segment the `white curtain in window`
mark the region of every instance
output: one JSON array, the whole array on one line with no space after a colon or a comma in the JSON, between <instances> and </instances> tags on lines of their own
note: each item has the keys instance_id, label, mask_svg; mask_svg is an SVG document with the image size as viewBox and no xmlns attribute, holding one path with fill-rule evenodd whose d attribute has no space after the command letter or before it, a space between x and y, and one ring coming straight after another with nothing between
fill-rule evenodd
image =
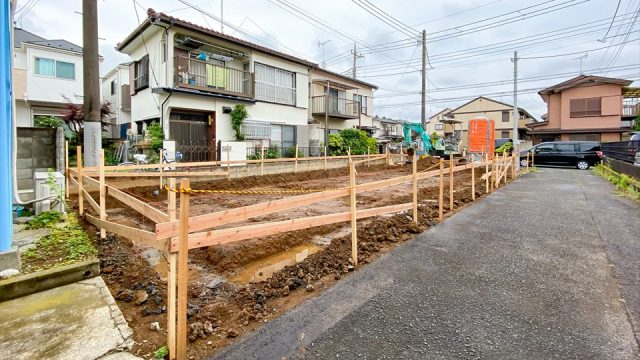
<instances>
[{"instance_id":1,"label":"white curtain in window","mask_svg":"<svg viewBox=\"0 0 640 360\"><path fill-rule=\"evenodd\" d=\"M58 61L56 63L56 77L60 78L69 79L75 79L75 67L73 63L70 63Z\"/></svg>"},{"instance_id":2,"label":"white curtain in window","mask_svg":"<svg viewBox=\"0 0 640 360\"><path fill-rule=\"evenodd\" d=\"M260 100L290 105L295 105L295 74L288 71L265 65L255 63L256 89L256 98Z\"/></svg>"},{"instance_id":3,"label":"white curtain in window","mask_svg":"<svg viewBox=\"0 0 640 360\"><path fill-rule=\"evenodd\" d=\"M39 75L41 75L55 77L55 61L50 59L39 58L35 58L35 73Z\"/></svg>"}]
</instances>

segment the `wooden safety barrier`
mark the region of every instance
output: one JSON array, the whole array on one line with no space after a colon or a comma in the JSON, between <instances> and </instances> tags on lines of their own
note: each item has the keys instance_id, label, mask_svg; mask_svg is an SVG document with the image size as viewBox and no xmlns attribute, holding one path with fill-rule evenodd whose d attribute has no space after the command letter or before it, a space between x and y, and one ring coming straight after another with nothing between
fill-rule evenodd
<instances>
[{"instance_id":1,"label":"wooden safety barrier","mask_svg":"<svg viewBox=\"0 0 640 360\"><path fill-rule=\"evenodd\" d=\"M186 355L186 300L188 251L192 249L230 243L314 227L350 221L352 240L351 258L354 266L358 266L357 220L401 212L411 211L413 223L418 223L419 181L437 177L439 181L439 194L438 217L443 220L444 175L444 158L435 165L438 169L417 170L417 157L412 159L411 174L364 183L358 183L356 165L383 159L390 159L388 151L383 155L351 155L339 157L348 161L349 175L349 186L287 197L246 206L194 216L189 216L189 193L190 181L186 176L178 184L174 175L184 172L163 171L158 173L169 186L166 213L106 182L110 174L145 177L146 173L130 172L159 165L135 165L127 168L128 173L121 173L122 167L105 166L103 151L97 167L83 167L81 149L77 147L77 168L68 168L68 161L65 166L68 186L77 185L80 212L88 222L99 228L103 237L109 232L128 238L135 244L156 248L164 252L167 260L167 343L171 359L183 359ZM226 225L241 222L257 217L347 196L349 197L349 211L277 221L220 228ZM475 199L475 166L485 166L486 184L487 190L505 179L516 158L492 159L490 174L488 154L482 162L454 166L454 158L449 156L449 210L453 210L454 196L454 173L471 168L472 180L471 184L472 198ZM357 209L357 194L401 185L411 183L412 202L372 208ZM106 196L116 199L155 223L155 231L148 231L109 221L106 211ZM228 170L232 161L198 163L202 166L226 165ZM292 158L269 161L292 161L296 172L298 162L306 159L298 157ZM89 203L91 211L98 215L84 213L84 200ZM180 216L177 215L176 194L180 192ZM98 202L91 196L89 189L100 192ZM253 162L260 165L262 174L264 162ZM328 159L325 148L324 163ZM260 152L264 158L264 147Z\"/></svg>"}]
</instances>

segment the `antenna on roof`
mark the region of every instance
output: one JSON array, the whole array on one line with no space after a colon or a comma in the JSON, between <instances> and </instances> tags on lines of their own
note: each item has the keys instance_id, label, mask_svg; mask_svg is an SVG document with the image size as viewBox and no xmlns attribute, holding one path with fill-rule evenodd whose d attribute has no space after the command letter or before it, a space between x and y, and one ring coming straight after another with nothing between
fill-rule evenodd
<instances>
[{"instance_id":1,"label":"antenna on roof","mask_svg":"<svg viewBox=\"0 0 640 360\"><path fill-rule=\"evenodd\" d=\"M321 66L322 68L326 68L326 63L324 53L325 45L331 41L332 40L328 40L323 42L319 41L318 42L318 47L322 47L322 59Z\"/></svg>"}]
</instances>

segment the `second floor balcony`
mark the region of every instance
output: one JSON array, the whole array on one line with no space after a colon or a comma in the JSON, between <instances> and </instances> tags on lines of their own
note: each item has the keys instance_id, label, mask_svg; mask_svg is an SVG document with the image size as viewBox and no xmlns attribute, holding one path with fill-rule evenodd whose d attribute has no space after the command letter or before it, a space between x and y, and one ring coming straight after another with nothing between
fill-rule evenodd
<instances>
[{"instance_id":1,"label":"second floor balcony","mask_svg":"<svg viewBox=\"0 0 640 360\"><path fill-rule=\"evenodd\" d=\"M334 96L320 95L322 96L312 96L311 101L312 115L325 116L325 114L331 117L346 119L355 119L360 117L360 103Z\"/></svg>"},{"instance_id":2,"label":"second floor balcony","mask_svg":"<svg viewBox=\"0 0 640 360\"><path fill-rule=\"evenodd\" d=\"M175 59L175 87L189 88L202 91L227 95L244 97L253 99L255 96L255 79L253 73L200 60L183 56L177 56Z\"/></svg>"}]
</instances>

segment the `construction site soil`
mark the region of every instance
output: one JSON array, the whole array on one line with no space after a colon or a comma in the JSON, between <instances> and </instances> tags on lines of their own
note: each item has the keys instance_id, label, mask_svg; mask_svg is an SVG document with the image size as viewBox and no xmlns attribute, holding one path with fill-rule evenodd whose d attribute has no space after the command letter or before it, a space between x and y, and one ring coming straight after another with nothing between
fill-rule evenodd
<instances>
[{"instance_id":1,"label":"construction site soil","mask_svg":"<svg viewBox=\"0 0 640 360\"><path fill-rule=\"evenodd\" d=\"M351 254L351 235L349 222L345 222L189 251L189 289L188 293L189 359L203 359L242 336L329 287L354 270ZM143 261L154 251L133 244L130 240L109 234L105 240L95 239L100 251L102 275L134 333L133 354L152 359L153 352L166 344L166 263L161 254L156 254L156 260ZM358 220L358 267L363 266L438 222L439 177L432 177L418 182L418 224L414 223L409 212ZM348 186L348 169L281 174L194 183L191 188L202 189L231 190L325 189ZM293 195L241 195L217 193L191 195L191 216L268 201ZM327 201L252 219L251 223L262 222L349 211L349 197ZM409 183L356 195L358 209L412 202L411 183ZM153 231L153 223L113 198L107 202L109 220ZM411 174L411 166L364 166L357 167L357 184ZM454 174L454 209L458 210L471 201L471 170L463 170ZM164 211L167 207L167 192L156 187L129 188L127 192ZM476 199L485 195L485 181L480 179L485 169L476 167ZM424 158L417 163L418 172L437 166L438 158ZM448 175L445 171L444 210L448 213L449 196ZM280 263L272 264L269 259L275 255ZM93 235L97 230L85 222Z\"/></svg>"}]
</instances>

